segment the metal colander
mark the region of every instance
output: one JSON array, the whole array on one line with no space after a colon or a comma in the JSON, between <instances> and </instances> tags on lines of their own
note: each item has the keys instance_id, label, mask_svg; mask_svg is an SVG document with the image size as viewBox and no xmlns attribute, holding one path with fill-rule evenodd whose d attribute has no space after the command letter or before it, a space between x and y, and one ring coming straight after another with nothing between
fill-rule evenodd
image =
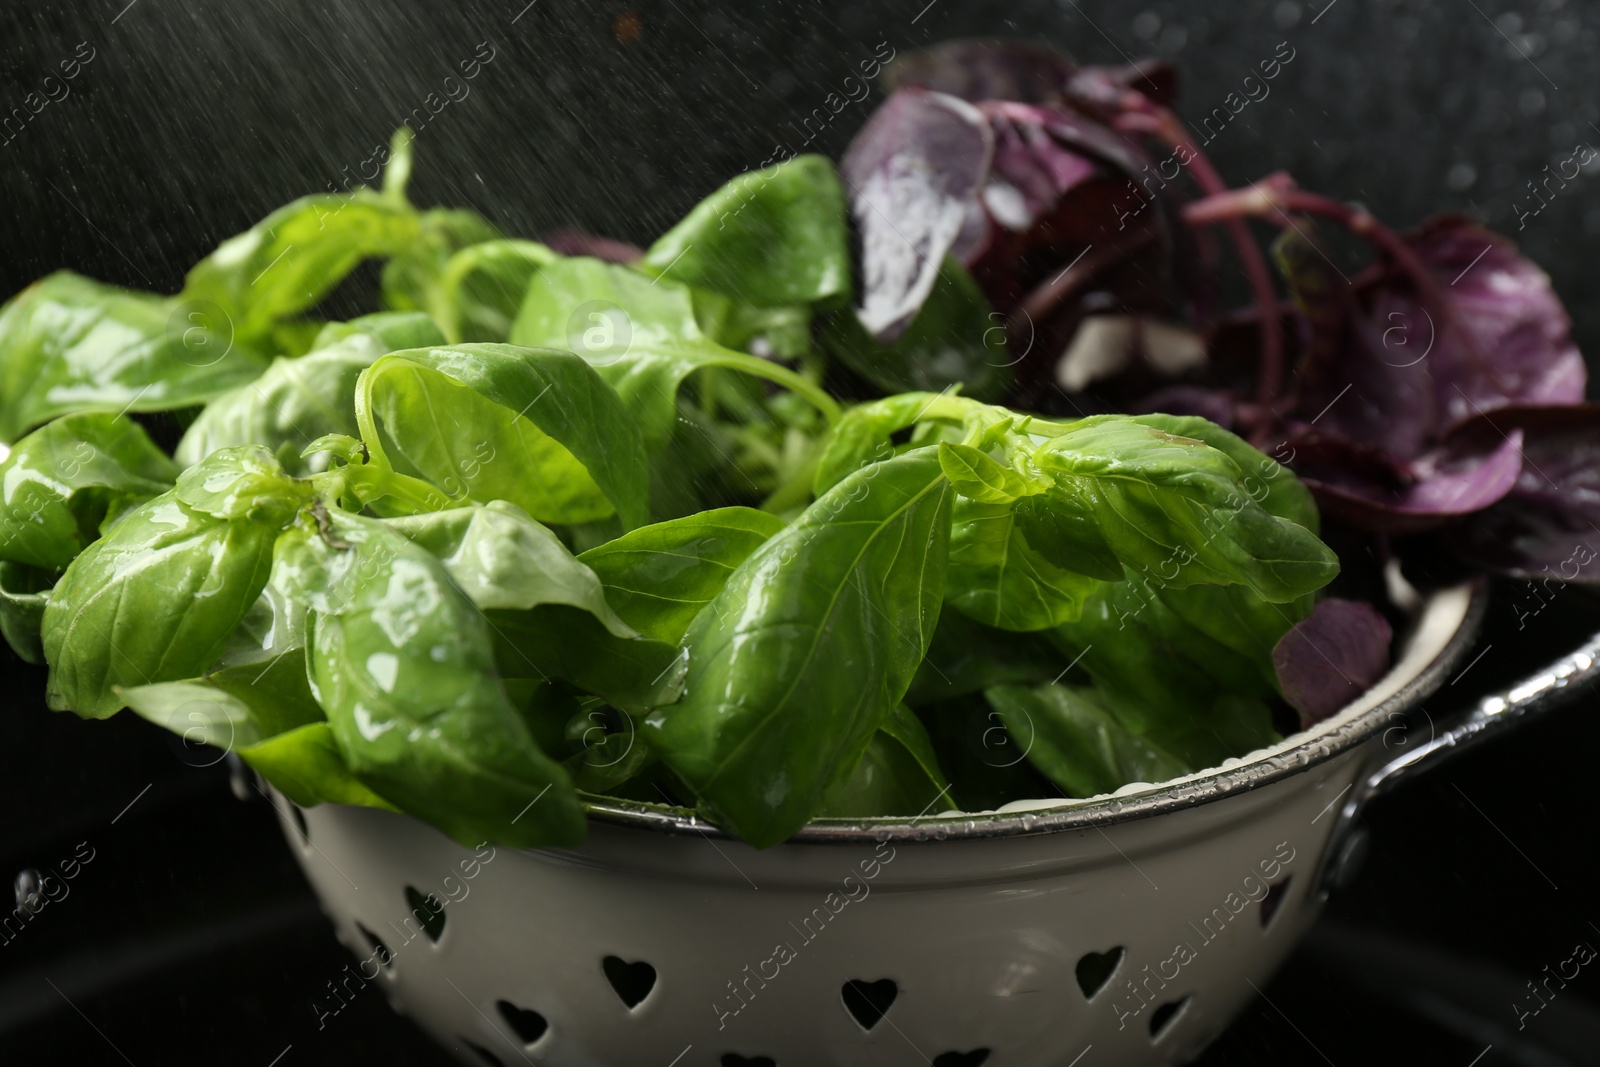
<instances>
[{"instance_id":1,"label":"metal colander","mask_svg":"<svg viewBox=\"0 0 1600 1067\"><path fill-rule=\"evenodd\" d=\"M1516 691L1487 699L1452 730L1385 763L1384 732L1434 690L1469 646L1484 606L1480 586L1437 593L1423 606L1398 665L1362 700L1309 733L1200 775L1085 801L1039 803L1035 809L890 820L816 822L786 844L759 852L681 810L609 801L592 806L590 839L578 850L467 849L406 815L327 805L301 812L274 795L293 849L355 961L331 978L317 1009L324 1025L352 998L382 994L469 1064L668 1067L1068 1067L1093 1052L1092 1064L1179 1064L1193 1058L1242 1010L1313 922L1328 885L1354 850L1356 819L1365 798L1399 774L1593 679L1600 645L1591 644Z\"/></svg>"}]
</instances>

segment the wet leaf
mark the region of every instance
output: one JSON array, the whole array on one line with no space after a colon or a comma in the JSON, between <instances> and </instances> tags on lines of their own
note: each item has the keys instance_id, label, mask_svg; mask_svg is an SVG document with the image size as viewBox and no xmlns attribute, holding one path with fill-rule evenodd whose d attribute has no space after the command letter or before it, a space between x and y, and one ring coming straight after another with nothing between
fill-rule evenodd
<instances>
[{"instance_id":1,"label":"wet leaf","mask_svg":"<svg viewBox=\"0 0 1600 1067\"><path fill-rule=\"evenodd\" d=\"M771 167L741 175L714 192L648 249L640 269L690 286L710 290L760 308L814 303L848 295L851 287L848 237L845 225L843 192L832 164L822 155L802 155Z\"/></svg>"},{"instance_id":2,"label":"wet leaf","mask_svg":"<svg viewBox=\"0 0 1600 1067\"><path fill-rule=\"evenodd\" d=\"M1386 619L1368 603L1333 598L1324 599L1279 642L1272 653L1277 676L1286 700L1300 713L1302 728L1308 728L1347 706L1379 680L1388 668L1392 631Z\"/></svg>"},{"instance_id":3,"label":"wet leaf","mask_svg":"<svg viewBox=\"0 0 1600 1067\"><path fill-rule=\"evenodd\" d=\"M960 232L987 174L992 150L992 137L981 113L956 97L914 88L895 92L855 137L840 164L840 173L850 191L851 212L861 239L861 272L858 316L867 333L880 342L892 343L910 322L934 288L940 268Z\"/></svg>"},{"instance_id":4,"label":"wet leaf","mask_svg":"<svg viewBox=\"0 0 1600 1067\"><path fill-rule=\"evenodd\" d=\"M54 420L20 440L0 464L0 558L48 570L63 570L84 547L99 536L98 527L109 512L119 511L167 491L180 471L150 440L142 428L128 418L97 412L70 415Z\"/></svg>"},{"instance_id":5,"label":"wet leaf","mask_svg":"<svg viewBox=\"0 0 1600 1067\"><path fill-rule=\"evenodd\" d=\"M38 281L0 308L0 441L13 441L28 429L61 415L84 411L141 412L171 410L201 403L257 377L266 368L265 360L246 344L218 309L104 285L63 270Z\"/></svg>"}]
</instances>

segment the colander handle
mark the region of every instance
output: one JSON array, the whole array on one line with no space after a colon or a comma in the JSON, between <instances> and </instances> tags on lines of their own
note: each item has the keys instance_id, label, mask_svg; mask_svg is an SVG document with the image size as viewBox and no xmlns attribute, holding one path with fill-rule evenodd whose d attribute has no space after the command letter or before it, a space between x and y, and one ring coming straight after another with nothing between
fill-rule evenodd
<instances>
[{"instance_id":1,"label":"colander handle","mask_svg":"<svg viewBox=\"0 0 1600 1067\"><path fill-rule=\"evenodd\" d=\"M1453 755L1497 735L1530 718L1567 703L1600 685L1600 633L1596 633L1578 648L1506 690L1483 697L1459 722L1427 743L1383 763L1357 784L1346 801L1324 855L1318 882L1322 895L1346 883L1357 867L1365 850L1366 836L1359 819L1368 801L1408 779L1442 764Z\"/></svg>"}]
</instances>

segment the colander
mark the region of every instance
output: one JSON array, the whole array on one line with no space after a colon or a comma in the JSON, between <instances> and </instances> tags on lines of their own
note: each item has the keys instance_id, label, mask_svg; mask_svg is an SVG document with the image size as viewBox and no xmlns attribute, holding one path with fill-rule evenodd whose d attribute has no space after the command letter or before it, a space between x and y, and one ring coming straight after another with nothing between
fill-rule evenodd
<instances>
[{"instance_id":1,"label":"colander","mask_svg":"<svg viewBox=\"0 0 1600 1067\"><path fill-rule=\"evenodd\" d=\"M785 844L758 852L678 808L596 800L585 845L573 850L467 849L404 814L327 805L303 811L273 794L293 850L355 962L330 977L315 1006L323 1024L373 985L465 1063L565 1067L1051 1067L1176 1064L1191 1060L1246 1006L1316 918L1322 900L1360 853L1359 815L1366 800L1405 775L1568 696L1600 675L1600 636L1525 683L1483 702L1423 742L1411 718L1470 648L1486 599L1475 583L1432 594L1420 606L1396 667L1359 701L1308 733L1197 775L1082 801L1026 801L995 812L862 821L818 820Z\"/></svg>"}]
</instances>

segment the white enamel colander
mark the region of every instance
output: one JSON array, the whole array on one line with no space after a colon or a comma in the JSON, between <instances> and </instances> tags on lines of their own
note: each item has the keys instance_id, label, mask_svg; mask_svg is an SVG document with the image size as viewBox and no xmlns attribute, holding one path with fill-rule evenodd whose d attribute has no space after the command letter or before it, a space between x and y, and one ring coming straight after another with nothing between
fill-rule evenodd
<instances>
[{"instance_id":1,"label":"white enamel colander","mask_svg":"<svg viewBox=\"0 0 1600 1067\"><path fill-rule=\"evenodd\" d=\"M1193 1058L1242 1010L1313 922L1329 887L1359 849L1358 814L1366 799L1400 774L1577 690L1600 674L1600 638L1508 693L1486 699L1456 724L1407 725L1471 644L1486 596L1479 585L1438 592L1422 604L1396 667L1361 700L1310 732L1199 775L1083 801L1039 801L998 812L887 820L819 820L787 843L759 852L679 809L609 801L593 805L589 840L577 850L467 849L407 815L329 805L301 811L273 794L293 850L355 961L323 993L317 1012L329 1014L369 983L467 1063L564 1067L1048 1067L1178 1064Z\"/></svg>"}]
</instances>

